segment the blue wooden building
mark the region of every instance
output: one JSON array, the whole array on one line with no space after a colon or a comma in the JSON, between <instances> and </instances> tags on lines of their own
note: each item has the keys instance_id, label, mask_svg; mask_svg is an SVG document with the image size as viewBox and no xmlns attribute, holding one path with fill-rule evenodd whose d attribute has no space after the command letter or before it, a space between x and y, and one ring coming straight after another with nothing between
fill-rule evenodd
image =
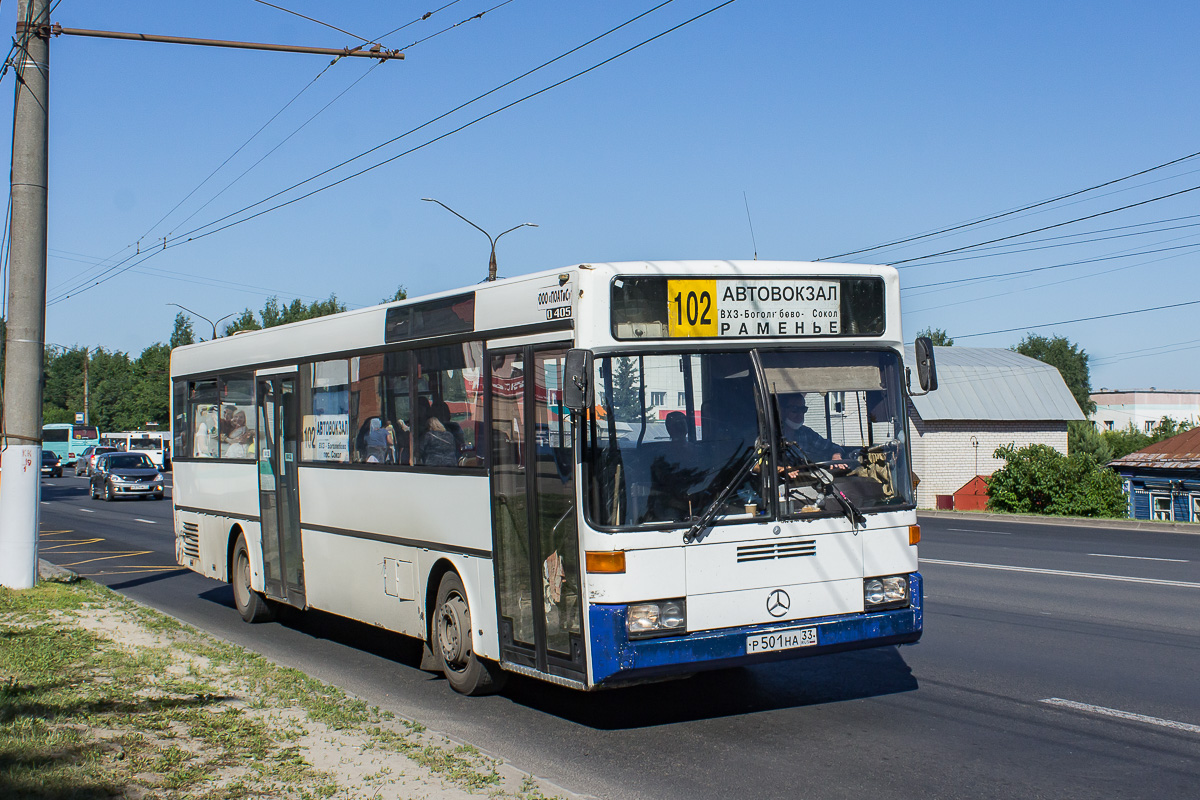
<instances>
[{"instance_id":1,"label":"blue wooden building","mask_svg":"<svg viewBox=\"0 0 1200 800\"><path fill-rule=\"evenodd\" d=\"M1147 520L1200 522L1200 427L1154 444L1109 463L1122 477L1129 504L1129 517L1136 519Z\"/></svg>"}]
</instances>

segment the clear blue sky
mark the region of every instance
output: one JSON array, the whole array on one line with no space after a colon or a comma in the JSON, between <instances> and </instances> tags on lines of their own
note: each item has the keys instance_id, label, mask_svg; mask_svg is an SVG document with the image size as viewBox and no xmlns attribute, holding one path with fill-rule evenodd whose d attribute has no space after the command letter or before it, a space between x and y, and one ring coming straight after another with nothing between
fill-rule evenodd
<instances>
[{"instance_id":1,"label":"clear blue sky","mask_svg":"<svg viewBox=\"0 0 1200 800\"><path fill-rule=\"evenodd\" d=\"M372 39L445 5L450 6L383 39L409 57L385 64L345 58L320 75L329 58L63 37L51 43L50 234L48 341L138 352L169 337L178 302L214 319L266 300L336 296L353 306L375 304L403 283L413 295L469 284L485 276L488 244L482 235L421 197L434 196L494 233L528 220L541 226L511 233L499 242L500 273L511 275L587 261L752 257L743 192L749 203L760 259L817 259L955 225L1103 183L1199 151L1200 3L814 3L785 0L739 0L610 63L333 189L189 244L178 237L398 136L654 7L654 0L435 0L429 3L281 0L280 5ZM1008 241L1006 250L978 250L901 265L908 339L927 324L946 329L961 345L1010 346L1023 334L969 335L1200 299L1200 190ZM358 43L353 37L249 0L61 0L52 19L66 27L332 46ZM1200 305L1036 330L1077 341L1093 357L1093 386L1200 389ZM675 0L609 37L305 187L310 190L402 152L577 73L720 4L720 0ZM1004 237L1200 186L1200 157L1093 192L946 236L846 259L885 264ZM162 236L172 247L91 289L80 288L133 251L162 248ZM923 288L919 285L1080 262L1021 276ZM200 183L309 83L311 87L198 190ZM3 0L0 23L13 31L17 3ZM14 81L10 70L0 87L8 114Z\"/></svg>"}]
</instances>

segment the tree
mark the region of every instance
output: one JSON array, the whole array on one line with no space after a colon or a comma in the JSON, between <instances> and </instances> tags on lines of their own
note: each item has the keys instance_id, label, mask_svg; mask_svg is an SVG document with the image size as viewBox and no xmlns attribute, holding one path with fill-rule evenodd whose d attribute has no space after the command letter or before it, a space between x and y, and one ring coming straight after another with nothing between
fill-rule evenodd
<instances>
[{"instance_id":1,"label":"tree","mask_svg":"<svg viewBox=\"0 0 1200 800\"><path fill-rule=\"evenodd\" d=\"M1146 434L1136 429L1131 422L1125 430L1104 431L1102 435L1112 450L1114 459L1119 458L1142 449L1152 443L1151 438Z\"/></svg>"},{"instance_id":2,"label":"tree","mask_svg":"<svg viewBox=\"0 0 1200 800\"><path fill-rule=\"evenodd\" d=\"M169 398L170 386L169 375L170 347L161 343L155 343L145 349L139 357L132 365L132 384L129 408L137 421L134 428L139 429L151 423L157 424L161 428L165 428L169 421Z\"/></svg>"},{"instance_id":3,"label":"tree","mask_svg":"<svg viewBox=\"0 0 1200 800\"><path fill-rule=\"evenodd\" d=\"M221 335L230 336L237 332L247 330L262 330L262 325L255 319L254 312L247 308L231 322L227 323Z\"/></svg>"},{"instance_id":4,"label":"tree","mask_svg":"<svg viewBox=\"0 0 1200 800\"><path fill-rule=\"evenodd\" d=\"M1135 428L1131 422L1125 430L1104 431L1102 435L1113 452L1112 459L1121 458L1157 442L1190 430L1194 426L1188 421L1176 422L1172 417L1163 417L1150 433L1145 433Z\"/></svg>"},{"instance_id":5,"label":"tree","mask_svg":"<svg viewBox=\"0 0 1200 800\"><path fill-rule=\"evenodd\" d=\"M917 337L929 337L932 341L934 346L943 347L948 347L953 346L954 341L945 330L938 328L934 328L927 326L926 328L918 332Z\"/></svg>"},{"instance_id":6,"label":"tree","mask_svg":"<svg viewBox=\"0 0 1200 800\"><path fill-rule=\"evenodd\" d=\"M1057 368L1081 410L1086 416L1090 416L1096 410L1096 405L1090 398L1090 375L1088 354L1062 336L1049 338L1036 334L1030 333L1016 346L1012 349L1021 354L1034 358Z\"/></svg>"},{"instance_id":7,"label":"tree","mask_svg":"<svg viewBox=\"0 0 1200 800\"><path fill-rule=\"evenodd\" d=\"M1112 470L1099 466L1091 454L1081 453L1065 456L1048 445L1035 444L1016 449L1012 444L995 450L995 457L1005 460L1005 465L989 478L989 509L1002 512L1093 517L1126 517L1127 503L1120 477Z\"/></svg>"},{"instance_id":8,"label":"tree","mask_svg":"<svg viewBox=\"0 0 1200 800\"><path fill-rule=\"evenodd\" d=\"M332 294L325 300L314 301L306 306L298 297L286 306L281 305L277 297L268 298L259 314L259 320L255 319L254 314L248 307L234 321L226 325L224 335L228 336L243 330L257 330L347 311L347 306L336 299L336 295Z\"/></svg>"},{"instance_id":9,"label":"tree","mask_svg":"<svg viewBox=\"0 0 1200 800\"><path fill-rule=\"evenodd\" d=\"M615 421L635 423L640 423L644 416L649 419L653 405L643 406L642 398L643 386L637 357L619 357L611 359L612 369L612 392L613 396L610 400L610 406L613 412Z\"/></svg>"},{"instance_id":10,"label":"tree","mask_svg":"<svg viewBox=\"0 0 1200 800\"><path fill-rule=\"evenodd\" d=\"M1072 455L1083 453L1090 455L1098 464L1105 464L1114 458L1113 449L1104 435L1097 431L1093 423L1088 420L1073 420L1068 423L1068 452Z\"/></svg>"},{"instance_id":11,"label":"tree","mask_svg":"<svg viewBox=\"0 0 1200 800\"><path fill-rule=\"evenodd\" d=\"M195 343L195 338L193 324L190 317L179 311L176 316L174 324L174 329L169 341L169 347L173 349L180 346L187 345Z\"/></svg>"},{"instance_id":12,"label":"tree","mask_svg":"<svg viewBox=\"0 0 1200 800\"><path fill-rule=\"evenodd\" d=\"M392 297L381 299L380 304L385 304L393 302L397 302L408 298L407 290L403 285L399 285L396 291Z\"/></svg>"}]
</instances>

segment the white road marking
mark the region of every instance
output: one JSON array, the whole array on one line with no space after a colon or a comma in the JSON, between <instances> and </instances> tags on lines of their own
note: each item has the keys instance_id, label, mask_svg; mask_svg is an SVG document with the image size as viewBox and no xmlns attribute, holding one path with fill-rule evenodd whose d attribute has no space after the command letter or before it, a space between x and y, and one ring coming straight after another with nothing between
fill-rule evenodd
<instances>
[{"instance_id":1,"label":"white road marking","mask_svg":"<svg viewBox=\"0 0 1200 800\"><path fill-rule=\"evenodd\" d=\"M1056 698L1050 698L1039 701L1049 705L1126 720L1145 723L1191 733L1200 733L1200 725L1196 725L1118 710L1099 706Z\"/></svg>"},{"instance_id":2,"label":"white road marking","mask_svg":"<svg viewBox=\"0 0 1200 800\"><path fill-rule=\"evenodd\" d=\"M1105 580L1187 588L1200 588L1200 583L1142 578L1135 577L1024 567L920 558L921 563L935 564L1037 574L1077 577Z\"/></svg>"},{"instance_id":3,"label":"white road marking","mask_svg":"<svg viewBox=\"0 0 1200 800\"><path fill-rule=\"evenodd\" d=\"M948 528L947 530L955 532L961 532L984 533L1000 535L1012 535L1010 532L991 530L968 529Z\"/></svg>"},{"instance_id":4,"label":"white road marking","mask_svg":"<svg viewBox=\"0 0 1200 800\"><path fill-rule=\"evenodd\" d=\"M140 518L135 518L135 521L148 524L159 524L155 521Z\"/></svg>"},{"instance_id":5,"label":"white road marking","mask_svg":"<svg viewBox=\"0 0 1200 800\"><path fill-rule=\"evenodd\" d=\"M1094 557L1102 557L1153 561L1179 563L1189 563L1189 560L1151 557L1144 557L1125 555L1090 553L1088 555Z\"/></svg>"},{"instance_id":6,"label":"white road marking","mask_svg":"<svg viewBox=\"0 0 1200 800\"><path fill-rule=\"evenodd\" d=\"M95 509L90 509L80 508L79 511L86 513L95 513Z\"/></svg>"}]
</instances>

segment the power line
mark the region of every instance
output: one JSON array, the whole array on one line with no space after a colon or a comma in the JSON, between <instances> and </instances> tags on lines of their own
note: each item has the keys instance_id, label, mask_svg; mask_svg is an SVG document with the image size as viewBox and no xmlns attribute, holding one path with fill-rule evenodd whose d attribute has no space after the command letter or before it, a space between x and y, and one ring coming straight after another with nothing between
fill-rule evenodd
<instances>
[{"instance_id":1,"label":"power line","mask_svg":"<svg viewBox=\"0 0 1200 800\"><path fill-rule=\"evenodd\" d=\"M1200 346L1192 344L1200 341L1200 339L1192 339L1157 346L1119 352L1108 356L1097 357L1090 362L1094 365L1102 366L1138 357L1153 357L1178 351L1196 349ZM1181 345L1194 345L1186 347ZM1151 352L1156 350L1162 352Z\"/></svg>"},{"instance_id":2,"label":"power line","mask_svg":"<svg viewBox=\"0 0 1200 800\"><path fill-rule=\"evenodd\" d=\"M1186 161L1200 155L1200 151L1112 180L1045 200L964 223L858 250L818 259L816 261L825 261L869 252L887 247L892 247L932 237L978 225L1064 200Z\"/></svg>"},{"instance_id":3,"label":"power line","mask_svg":"<svg viewBox=\"0 0 1200 800\"><path fill-rule=\"evenodd\" d=\"M978 259L999 257L1056 248L1087 244L1115 239L1159 233L1200 226L1200 222L1190 224L1122 234L1085 239L1077 238L1098 233L1103 233L1198 218L1200 214L1174 218L1111 228L1032 240L1027 243L1059 242L1055 244L1019 249L1001 249L1014 247L1016 245L1001 245L991 248L982 248L1002 251L990 253L975 253L956 258L933 261L910 266L908 270ZM1078 239L1072 242L1061 242L1060 239Z\"/></svg>"},{"instance_id":4,"label":"power line","mask_svg":"<svg viewBox=\"0 0 1200 800\"><path fill-rule=\"evenodd\" d=\"M1030 274L1069 267L1118 259L1135 257L1181 249L1198 247L1200 244L1188 244L1155 249L1082 259L1074 261L1021 270L927 283L904 287L903 291L907 291L935 287L946 287L1001 278ZM932 292L923 292L912 296L920 296Z\"/></svg>"},{"instance_id":5,"label":"power line","mask_svg":"<svg viewBox=\"0 0 1200 800\"><path fill-rule=\"evenodd\" d=\"M411 43L400 49L405 51L450 31L466 23L480 19L487 14L513 2L515 0L504 0L504 2L476 14L447 27L442 30Z\"/></svg>"},{"instance_id":6,"label":"power line","mask_svg":"<svg viewBox=\"0 0 1200 800\"><path fill-rule=\"evenodd\" d=\"M296 128L272 148L253 163L212 197L180 222L179 226L185 224L213 202L289 141L373 72L383 62L377 62L348 86Z\"/></svg>"},{"instance_id":7,"label":"power line","mask_svg":"<svg viewBox=\"0 0 1200 800\"><path fill-rule=\"evenodd\" d=\"M1117 208L1108 210L1039 228L974 244L903 260L891 262L891 266L896 266L912 262L963 251L1044 231L1096 218L1178 196L1200 189L1200 185L1188 188Z\"/></svg>"},{"instance_id":8,"label":"power line","mask_svg":"<svg viewBox=\"0 0 1200 800\"><path fill-rule=\"evenodd\" d=\"M1034 325L1027 325L1013 328L967 334L955 334L952 338L961 339L1004 333L1037 329L1042 328L1118 317L1195 305L1200 304L1200 299L1179 303L1095 316Z\"/></svg>"},{"instance_id":9,"label":"power line","mask_svg":"<svg viewBox=\"0 0 1200 800\"><path fill-rule=\"evenodd\" d=\"M193 242L285 207L351 180L444 139L528 100L550 91L606 65L642 47L674 32L731 4L737 0L727 0L697 15L570 76L518 99L412 148L305 194L199 235L192 234L267 202L404 137L454 112L457 108L350 159L242 209L175 237L173 242L164 242L163 247L152 252L148 257L164 250ZM480 99L566 56L674 1L665 0L659 5L568 52L476 98ZM93 282L86 287L80 286L55 298L50 304L59 302L99 285L141 263L144 259ZM458 107L462 108L476 100L472 100Z\"/></svg>"},{"instance_id":10,"label":"power line","mask_svg":"<svg viewBox=\"0 0 1200 800\"><path fill-rule=\"evenodd\" d=\"M451 0L451 2L447 3L439 8L432 11L426 12L420 17L386 33L379 37L382 40L410 26L426 20L461 1L462 0Z\"/></svg>"},{"instance_id":11,"label":"power line","mask_svg":"<svg viewBox=\"0 0 1200 800\"><path fill-rule=\"evenodd\" d=\"M1001 297L1033 290L1091 278L1095 278L1121 271L1137 268L1189 255L1191 253L1176 253L1176 254L1146 261L1142 261L1098 272L1091 272L1073 277L1002 292L994 292L982 296L964 300L960 300L910 310L914 313L918 313L945 308L952 306L957 307L972 303L996 299ZM1200 245L1190 245L1195 248Z\"/></svg>"},{"instance_id":12,"label":"power line","mask_svg":"<svg viewBox=\"0 0 1200 800\"><path fill-rule=\"evenodd\" d=\"M178 239L184 238L257 207L330 173L415 133L527 77L561 60L635 22L675 1L665 0L650 9L506 82L463 103L399 135L256 202L192 230L179 235ZM480 117L476 122L487 117Z\"/></svg>"},{"instance_id":13,"label":"power line","mask_svg":"<svg viewBox=\"0 0 1200 800\"><path fill-rule=\"evenodd\" d=\"M347 35L366 43L378 45L382 48L382 43L358 35L333 25L284 7L262 0L252 0L252 1L298 17Z\"/></svg>"}]
</instances>

